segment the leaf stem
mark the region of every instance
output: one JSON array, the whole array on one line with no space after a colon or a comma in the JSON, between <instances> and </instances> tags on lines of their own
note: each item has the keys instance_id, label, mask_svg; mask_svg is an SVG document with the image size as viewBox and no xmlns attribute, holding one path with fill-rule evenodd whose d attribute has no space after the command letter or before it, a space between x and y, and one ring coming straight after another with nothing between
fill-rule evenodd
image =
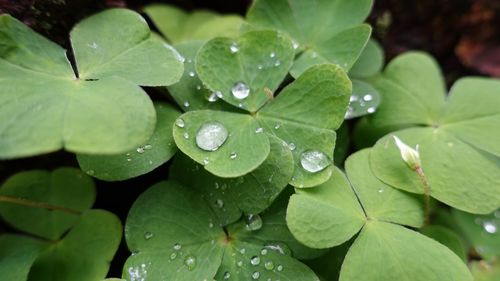
<instances>
[{"instance_id":1,"label":"leaf stem","mask_svg":"<svg viewBox=\"0 0 500 281\"><path fill-rule=\"evenodd\" d=\"M415 171L418 175L421 182L423 186L424 192L424 216L425 214L424 221L424 225L428 225L430 222L430 187L427 179L424 173L422 168L418 165L415 169Z\"/></svg>"},{"instance_id":2,"label":"leaf stem","mask_svg":"<svg viewBox=\"0 0 500 281\"><path fill-rule=\"evenodd\" d=\"M64 207L50 204L42 202L38 202L25 199L7 196L0 196L0 202L3 202L16 204L35 208L45 209L53 211L59 211L74 215L81 215L81 212L79 211Z\"/></svg>"}]
</instances>

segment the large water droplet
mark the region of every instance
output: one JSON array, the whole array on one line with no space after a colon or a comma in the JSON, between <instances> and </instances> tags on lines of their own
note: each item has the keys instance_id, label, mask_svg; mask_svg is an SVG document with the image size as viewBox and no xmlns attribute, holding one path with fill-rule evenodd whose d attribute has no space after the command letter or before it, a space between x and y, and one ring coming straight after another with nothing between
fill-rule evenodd
<instances>
[{"instance_id":1,"label":"large water droplet","mask_svg":"<svg viewBox=\"0 0 500 281\"><path fill-rule=\"evenodd\" d=\"M248 97L250 92L250 87L249 89L248 85L243 82L236 82L232 88L232 93L235 98L240 100L244 99Z\"/></svg>"},{"instance_id":2,"label":"large water droplet","mask_svg":"<svg viewBox=\"0 0 500 281\"><path fill-rule=\"evenodd\" d=\"M252 273L252 279L257 280L260 276L260 272L256 271Z\"/></svg>"},{"instance_id":3,"label":"large water droplet","mask_svg":"<svg viewBox=\"0 0 500 281\"><path fill-rule=\"evenodd\" d=\"M144 236L145 240L147 240L151 239L154 235L153 233L149 232L145 232Z\"/></svg>"},{"instance_id":4,"label":"large water droplet","mask_svg":"<svg viewBox=\"0 0 500 281\"><path fill-rule=\"evenodd\" d=\"M263 222L260 216L258 215L249 214L246 218L246 228L251 231L255 231L260 229L262 227L263 223Z\"/></svg>"},{"instance_id":5,"label":"large water droplet","mask_svg":"<svg viewBox=\"0 0 500 281\"><path fill-rule=\"evenodd\" d=\"M489 221L485 221L483 224L484 230L489 233L492 234L496 233L497 231L497 225L493 222Z\"/></svg>"},{"instance_id":6,"label":"large water droplet","mask_svg":"<svg viewBox=\"0 0 500 281\"><path fill-rule=\"evenodd\" d=\"M196 257L191 255L189 255L185 258L184 263L188 269L190 271L194 270L194 269L196 266Z\"/></svg>"},{"instance_id":7,"label":"large water droplet","mask_svg":"<svg viewBox=\"0 0 500 281\"><path fill-rule=\"evenodd\" d=\"M253 256L252 258L251 256L250 263L255 266L260 264L260 257L258 256Z\"/></svg>"},{"instance_id":8,"label":"large water droplet","mask_svg":"<svg viewBox=\"0 0 500 281\"><path fill-rule=\"evenodd\" d=\"M209 122L202 125L198 131L196 137L196 143L198 147L206 151L216 151L226 140L228 136L228 132L226 128L221 124L217 122Z\"/></svg>"},{"instance_id":9,"label":"large water droplet","mask_svg":"<svg viewBox=\"0 0 500 281\"><path fill-rule=\"evenodd\" d=\"M236 42L233 42L230 47L231 54L232 52L233 54L238 52L239 50L238 46Z\"/></svg>"},{"instance_id":10,"label":"large water droplet","mask_svg":"<svg viewBox=\"0 0 500 281\"><path fill-rule=\"evenodd\" d=\"M271 261L266 261L264 265L264 267L268 270L273 270L274 268L274 263Z\"/></svg>"},{"instance_id":11,"label":"large water droplet","mask_svg":"<svg viewBox=\"0 0 500 281\"><path fill-rule=\"evenodd\" d=\"M322 152L315 150L309 150L302 153L301 156L300 162L303 169L309 172L314 173L318 172L324 169L331 164L327 156Z\"/></svg>"}]
</instances>

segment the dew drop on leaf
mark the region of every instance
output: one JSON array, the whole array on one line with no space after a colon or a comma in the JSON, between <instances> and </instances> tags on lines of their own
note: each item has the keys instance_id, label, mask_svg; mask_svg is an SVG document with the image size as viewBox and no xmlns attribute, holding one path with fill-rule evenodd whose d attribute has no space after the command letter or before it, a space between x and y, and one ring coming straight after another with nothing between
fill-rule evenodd
<instances>
[{"instance_id":1,"label":"dew drop on leaf","mask_svg":"<svg viewBox=\"0 0 500 281\"><path fill-rule=\"evenodd\" d=\"M282 265L278 265L277 268L277 270L281 272L282 270L283 272L283 268L284 269Z\"/></svg>"},{"instance_id":2,"label":"dew drop on leaf","mask_svg":"<svg viewBox=\"0 0 500 281\"><path fill-rule=\"evenodd\" d=\"M281 64L280 60L277 60L274 64L274 66L278 67L278 66L282 65Z\"/></svg>"},{"instance_id":3,"label":"dew drop on leaf","mask_svg":"<svg viewBox=\"0 0 500 281\"><path fill-rule=\"evenodd\" d=\"M237 264L238 267L240 267L244 264L243 263L242 261L238 261Z\"/></svg>"},{"instance_id":4,"label":"dew drop on leaf","mask_svg":"<svg viewBox=\"0 0 500 281\"><path fill-rule=\"evenodd\" d=\"M300 162L303 169L309 172L314 173L318 172L324 169L331 164L327 156L322 152L315 150L309 150L302 153L300 158Z\"/></svg>"},{"instance_id":5,"label":"dew drop on leaf","mask_svg":"<svg viewBox=\"0 0 500 281\"><path fill-rule=\"evenodd\" d=\"M234 159L233 160L237 158L237 153L235 152L231 152L230 155L230 159Z\"/></svg>"},{"instance_id":6,"label":"dew drop on leaf","mask_svg":"<svg viewBox=\"0 0 500 281\"><path fill-rule=\"evenodd\" d=\"M269 56L270 58L274 58L276 56L275 52L271 52Z\"/></svg>"},{"instance_id":7,"label":"dew drop on leaf","mask_svg":"<svg viewBox=\"0 0 500 281\"><path fill-rule=\"evenodd\" d=\"M265 130L261 127L257 128L256 127L255 133L261 133Z\"/></svg>"},{"instance_id":8,"label":"dew drop on leaf","mask_svg":"<svg viewBox=\"0 0 500 281\"><path fill-rule=\"evenodd\" d=\"M232 94L235 98L240 100L244 99L248 97L250 92L250 87L249 89L248 85L243 82L240 81L240 82L235 83L233 87L232 88Z\"/></svg>"},{"instance_id":9,"label":"dew drop on leaf","mask_svg":"<svg viewBox=\"0 0 500 281\"><path fill-rule=\"evenodd\" d=\"M154 235L153 233L149 232L145 232L144 237L145 240L147 240L151 239Z\"/></svg>"},{"instance_id":10,"label":"dew drop on leaf","mask_svg":"<svg viewBox=\"0 0 500 281\"><path fill-rule=\"evenodd\" d=\"M174 250L178 251L182 248L181 244L177 243L175 243L173 247Z\"/></svg>"},{"instance_id":11,"label":"dew drop on leaf","mask_svg":"<svg viewBox=\"0 0 500 281\"><path fill-rule=\"evenodd\" d=\"M296 149L296 145L293 143L289 143L288 146L288 148L292 151Z\"/></svg>"},{"instance_id":12,"label":"dew drop on leaf","mask_svg":"<svg viewBox=\"0 0 500 281\"><path fill-rule=\"evenodd\" d=\"M268 270L273 270L274 268L274 263L271 261L266 261L264 265L264 267Z\"/></svg>"},{"instance_id":13,"label":"dew drop on leaf","mask_svg":"<svg viewBox=\"0 0 500 281\"><path fill-rule=\"evenodd\" d=\"M141 154L145 152L143 147L139 147L135 150L140 154Z\"/></svg>"},{"instance_id":14,"label":"dew drop on leaf","mask_svg":"<svg viewBox=\"0 0 500 281\"><path fill-rule=\"evenodd\" d=\"M197 260L196 262L196 257L191 255L189 255L185 258L184 263L188 269L190 271L194 270L196 266Z\"/></svg>"},{"instance_id":15,"label":"dew drop on leaf","mask_svg":"<svg viewBox=\"0 0 500 281\"><path fill-rule=\"evenodd\" d=\"M215 202L215 206L219 208L223 208L224 204L223 200L219 199L218 198Z\"/></svg>"},{"instance_id":16,"label":"dew drop on leaf","mask_svg":"<svg viewBox=\"0 0 500 281\"><path fill-rule=\"evenodd\" d=\"M239 50L239 49L236 42L233 42L230 47L231 54L232 52L233 54L238 52Z\"/></svg>"},{"instance_id":17,"label":"dew drop on leaf","mask_svg":"<svg viewBox=\"0 0 500 281\"><path fill-rule=\"evenodd\" d=\"M229 279L231 275L230 272L226 271L223 276L223 278L227 280L228 279Z\"/></svg>"},{"instance_id":18,"label":"dew drop on leaf","mask_svg":"<svg viewBox=\"0 0 500 281\"><path fill-rule=\"evenodd\" d=\"M264 248L264 249L261 250L261 255L264 255L262 256L267 255L268 251L268 250Z\"/></svg>"},{"instance_id":19,"label":"dew drop on leaf","mask_svg":"<svg viewBox=\"0 0 500 281\"><path fill-rule=\"evenodd\" d=\"M175 125L180 128L184 128L185 126L185 122L182 118L178 118L177 120L176 118Z\"/></svg>"},{"instance_id":20,"label":"dew drop on leaf","mask_svg":"<svg viewBox=\"0 0 500 281\"><path fill-rule=\"evenodd\" d=\"M483 227L486 232L491 234L495 234L497 231L497 227L495 223L494 222L486 221L483 223Z\"/></svg>"},{"instance_id":21,"label":"dew drop on leaf","mask_svg":"<svg viewBox=\"0 0 500 281\"><path fill-rule=\"evenodd\" d=\"M208 96L207 100L210 102L215 102L219 99L219 95L223 95L219 92L213 92Z\"/></svg>"},{"instance_id":22,"label":"dew drop on leaf","mask_svg":"<svg viewBox=\"0 0 500 281\"><path fill-rule=\"evenodd\" d=\"M195 77L196 76L195 72L192 71L187 74L191 77Z\"/></svg>"},{"instance_id":23,"label":"dew drop on leaf","mask_svg":"<svg viewBox=\"0 0 500 281\"><path fill-rule=\"evenodd\" d=\"M257 280L260 276L260 272L256 271L252 273L252 279Z\"/></svg>"},{"instance_id":24,"label":"dew drop on leaf","mask_svg":"<svg viewBox=\"0 0 500 281\"><path fill-rule=\"evenodd\" d=\"M186 106L186 108L190 106L190 103L187 101L186 100L183 104L185 108Z\"/></svg>"},{"instance_id":25,"label":"dew drop on leaf","mask_svg":"<svg viewBox=\"0 0 500 281\"><path fill-rule=\"evenodd\" d=\"M146 144L146 146L145 144L143 148L146 150L148 150L152 149L152 145L148 144Z\"/></svg>"},{"instance_id":26,"label":"dew drop on leaf","mask_svg":"<svg viewBox=\"0 0 500 281\"><path fill-rule=\"evenodd\" d=\"M94 175L95 173L95 171L93 170L88 170L86 173L89 175Z\"/></svg>"},{"instance_id":27,"label":"dew drop on leaf","mask_svg":"<svg viewBox=\"0 0 500 281\"><path fill-rule=\"evenodd\" d=\"M176 259L177 255L177 253L173 252L172 254L171 252L170 259L172 260Z\"/></svg>"},{"instance_id":28,"label":"dew drop on leaf","mask_svg":"<svg viewBox=\"0 0 500 281\"><path fill-rule=\"evenodd\" d=\"M263 223L263 222L260 216L258 215L249 214L246 218L246 228L251 231L255 231L260 229L262 227Z\"/></svg>"},{"instance_id":29,"label":"dew drop on leaf","mask_svg":"<svg viewBox=\"0 0 500 281\"><path fill-rule=\"evenodd\" d=\"M209 122L202 125L198 131L196 137L196 143L199 148L206 151L216 151L226 140L228 136L228 132L226 128L221 124L217 122Z\"/></svg>"},{"instance_id":30,"label":"dew drop on leaf","mask_svg":"<svg viewBox=\"0 0 500 281\"><path fill-rule=\"evenodd\" d=\"M189 139L189 134L190 133L186 132L184 134L183 132L183 136L185 139Z\"/></svg>"},{"instance_id":31,"label":"dew drop on leaf","mask_svg":"<svg viewBox=\"0 0 500 281\"><path fill-rule=\"evenodd\" d=\"M255 266L256 266L260 264L260 257L258 256L253 256L252 258L251 256L250 263Z\"/></svg>"}]
</instances>

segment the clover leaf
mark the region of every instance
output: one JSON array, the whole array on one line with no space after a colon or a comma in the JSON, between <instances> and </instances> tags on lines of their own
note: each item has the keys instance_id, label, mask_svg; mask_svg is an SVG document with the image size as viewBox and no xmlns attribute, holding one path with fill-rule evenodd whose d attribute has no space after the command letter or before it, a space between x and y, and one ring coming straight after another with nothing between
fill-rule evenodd
<instances>
[{"instance_id":1,"label":"clover leaf","mask_svg":"<svg viewBox=\"0 0 500 281\"><path fill-rule=\"evenodd\" d=\"M200 40L208 40L218 36L226 36L230 37L237 36L243 20L240 15L230 14L220 15L211 11L203 10L198 10L188 13L174 6L162 4L153 4L145 7L144 11L151 19L160 32L173 44L184 42Z\"/></svg>"},{"instance_id":2,"label":"clover leaf","mask_svg":"<svg viewBox=\"0 0 500 281\"><path fill-rule=\"evenodd\" d=\"M0 237L0 256L0 272L2 272L2 278L11 281L23 281L27 280L30 269L33 263L36 259L41 251L48 246L45 242L25 236L8 234L2 234Z\"/></svg>"},{"instance_id":3,"label":"clover leaf","mask_svg":"<svg viewBox=\"0 0 500 281\"><path fill-rule=\"evenodd\" d=\"M437 65L429 56L421 53L409 53L394 59L387 67L382 77L376 80L376 85L383 97L383 102L375 114L367 120L377 128L396 126L407 128L392 133L379 140L372 151L370 159L372 168L376 176L389 185L414 193L424 193L423 184L419 175L407 167L401 156L392 136L396 136L411 147L418 145L423 173L430 188L430 196L455 208L473 213L487 214L500 207L500 194L496 192L500 182L500 175L498 171L498 158L500 154L500 145L496 142L500 121L500 96L496 93L500 85L499 80L476 78L464 78L455 83L449 96L445 99L445 90L443 78Z\"/></svg>"},{"instance_id":4,"label":"clover leaf","mask_svg":"<svg viewBox=\"0 0 500 281\"><path fill-rule=\"evenodd\" d=\"M157 120L155 131L148 141L133 150L117 155L96 155L78 154L77 157L80 167L88 174L99 179L110 181L124 180L148 173L168 161L174 155L177 150L173 139L171 127L180 113L170 105L165 103L156 103L155 105Z\"/></svg>"},{"instance_id":5,"label":"clover leaf","mask_svg":"<svg viewBox=\"0 0 500 281\"><path fill-rule=\"evenodd\" d=\"M421 233L433 239L446 246L465 262L467 259L464 243L462 239L458 234L451 230L443 226L437 225L428 225L419 230Z\"/></svg>"},{"instance_id":6,"label":"clover leaf","mask_svg":"<svg viewBox=\"0 0 500 281\"><path fill-rule=\"evenodd\" d=\"M343 0L288 1L282 0L274 1L256 0L250 8L247 15L248 22L258 28L270 28L286 32L294 40L297 51L303 51L295 62L290 72L292 76L297 77L311 66L316 64L333 63L337 64L347 71L351 68L360 55L370 36L371 30L370 26L361 24L367 17L372 5L372 0L355 1Z\"/></svg>"},{"instance_id":7,"label":"clover leaf","mask_svg":"<svg viewBox=\"0 0 500 281\"><path fill-rule=\"evenodd\" d=\"M123 272L123 278L130 280L150 279L155 280L167 279L172 280L220 280L231 277L231 280L271 279L291 280L319 280L310 269L284 252L281 244L286 245L285 241L270 241L262 240L252 235L268 227L274 227L274 231L287 232L284 222L279 228L276 224L267 225L263 223L261 228L253 231L248 229L244 222L231 225L224 229L217 224L217 218L200 194L193 191L174 182L162 182L153 186L140 196L134 204L127 219L126 228L127 245L133 254L126 262ZM262 220L267 221L264 214Z\"/></svg>"},{"instance_id":8,"label":"clover leaf","mask_svg":"<svg viewBox=\"0 0 500 281\"><path fill-rule=\"evenodd\" d=\"M63 148L74 152L104 154L121 153L147 140L153 131L155 123L155 113L151 100L138 85L149 86L169 85L179 80L183 67L173 49L151 33L144 19L137 13L123 9L111 9L90 17L77 24L71 32L71 37L76 69L72 69L64 49L36 33L9 15L0 15L0 36L5 44L0 50L0 102L3 106L0 112L0 158L24 157L53 151Z\"/></svg>"},{"instance_id":9,"label":"clover leaf","mask_svg":"<svg viewBox=\"0 0 500 281\"><path fill-rule=\"evenodd\" d=\"M226 101L233 104L239 99L240 83L248 86L247 96L241 100L250 99L251 103L240 103L243 108L250 110L252 114L215 111L190 111L181 116L179 120L181 126L174 127L174 138L179 149L199 163L205 165L205 169L220 177L235 177L247 174L259 166L269 154L267 135L273 135L285 142L293 153L295 166L291 184L295 186L310 187L325 181L330 177L332 170L331 166L335 141L335 131L342 123L351 90L351 85L344 71L335 65L319 65L311 68L281 91L277 97L269 101L273 89L277 88L286 73L286 68L279 68L287 62L281 61L278 66L268 63L269 72L265 68L259 69L259 62L281 60L285 57L274 48L267 48L287 42L286 38L273 31L254 31L243 34L239 41L229 39L217 38L205 44L198 53L196 62L198 73L203 83L213 92L220 92L220 96ZM203 148L198 141L203 132L202 127L216 124L220 132L212 137L219 138L217 146ZM256 76L251 80L240 80L240 74L246 70ZM261 48L249 48L250 44L258 46L267 40L276 42ZM229 59L234 66L228 67L220 63L221 59ZM235 52L230 49L235 41L239 49ZM240 52L243 59L234 61ZM244 69L231 71L228 68ZM258 71L269 74L263 76ZM227 75L219 75L227 71Z\"/></svg>"},{"instance_id":10,"label":"clover leaf","mask_svg":"<svg viewBox=\"0 0 500 281\"><path fill-rule=\"evenodd\" d=\"M411 280L441 280L446 277L455 280L473 280L464 263L447 248L431 239L407 229L401 225L420 226L423 222L423 212L420 199L415 196L393 188L378 180L371 172L368 160L370 150L362 150L348 157L346 164L347 179L337 168L329 181L313 189L300 189L291 197L287 212L287 223L293 235L301 242L308 246L316 248L325 248L339 245L350 239L361 230L346 255L340 274L340 280L394 280L411 278Z\"/></svg>"},{"instance_id":11,"label":"clover leaf","mask_svg":"<svg viewBox=\"0 0 500 281\"><path fill-rule=\"evenodd\" d=\"M101 279L105 277L109 268L109 264L120 244L122 227L118 218L109 212L101 210L88 210L95 199L95 192L94 185L91 179L80 171L72 168L59 168L51 173L44 171L30 171L18 173L7 180L0 190L0 215L13 226L23 231L44 238L39 239L10 235L4 235L0 237L0 243L13 243L14 248L6 247L7 251L2 250L0 254L3 266L22 261L22 266L14 270L8 270L6 274L12 274L12 281L33 280L47 281L52 280L68 281L73 280L92 281ZM19 244L24 245L18 249ZM69 191L68 186L73 187Z\"/></svg>"}]
</instances>

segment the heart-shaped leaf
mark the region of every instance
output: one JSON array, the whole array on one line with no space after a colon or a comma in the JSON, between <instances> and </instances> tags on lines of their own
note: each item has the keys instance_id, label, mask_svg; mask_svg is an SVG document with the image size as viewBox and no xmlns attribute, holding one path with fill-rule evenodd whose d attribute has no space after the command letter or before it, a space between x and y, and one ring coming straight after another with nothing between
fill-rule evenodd
<instances>
[{"instance_id":1,"label":"heart-shaped leaf","mask_svg":"<svg viewBox=\"0 0 500 281\"><path fill-rule=\"evenodd\" d=\"M433 239L446 246L465 262L467 258L465 250L465 246L461 238L458 234L447 228L439 225L430 225L426 226L420 230L421 233Z\"/></svg>"},{"instance_id":2,"label":"heart-shaped leaf","mask_svg":"<svg viewBox=\"0 0 500 281\"><path fill-rule=\"evenodd\" d=\"M294 53L290 39L275 31L250 31L235 39L227 38L216 38L209 41L199 50L196 60L196 70L205 86L214 92L219 92L222 99L229 103L254 113L268 101L285 77L292 65Z\"/></svg>"},{"instance_id":3,"label":"heart-shaped leaf","mask_svg":"<svg viewBox=\"0 0 500 281\"><path fill-rule=\"evenodd\" d=\"M52 242L49 247L42 252L34 263L30 271L28 280L47 281L59 280L62 281L72 281L76 280L87 281L91 281L100 280L106 277L110 263L120 243L122 230L120 220L114 215L106 211L100 210L90 210L85 212L74 226L61 240Z\"/></svg>"},{"instance_id":4,"label":"heart-shaped leaf","mask_svg":"<svg viewBox=\"0 0 500 281\"><path fill-rule=\"evenodd\" d=\"M372 77L377 74L382 70L384 63L384 53L383 49L377 41L371 38L367 43L360 56L349 72L350 77L359 78L367 78Z\"/></svg>"},{"instance_id":5,"label":"heart-shaped leaf","mask_svg":"<svg viewBox=\"0 0 500 281\"><path fill-rule=\"evenodd\" d=\"M78 72L73 71L63 49L39 35L9 15L0 15L0 24L1 36L7 47L0 50L0 102L3 106L0 112L0 158L24 157L53 151L63 148L75 152L105 154L121 153L146 141L153 131L155 123L155 114L151 99L136 85L167 85L179 80L183 67L172 48L151 34L144 20L139 14L123 9L112 9L93 16L83 21L75 27L71 33L72 44L75 55Z\"/></svg>"},{"instance_id":6,"label":"heart-shaped leaf","mask_svg":"<svg viewBox=\"0 0 500 281\"><path fill-rule=\"evenodd\" d=\"M165 103L157 103L155 106L157 118L157 123L154 133L146 143L128 152L117 155L89 155L79 154L77 157L80 167L88 174L101 180L112 181L123 180L135 177L149 172L168 161L175 153L177 149L174 142L171 129L174 122L180 113L170 105Z\"/></svg>"},{"instance_id":7,"label":"heart-shaped leaf","mask_svg":"<svg viewBox=\"0 0 500 281\"><path fill-rule=\"evenodd\" d=\"M498 157L500 150L495 134L500 130L500 97L496 94L500 81L490 79L464 78L454 85L448 98L444 99L444 82L437 66L433 59L423 53L409 53L398 57L391 62L381 78L377 79L376 85L383 97L383 102L375 114L367 120L377 128L387 128L393 126L411 127L391 134L413 147L419 146L422 169L430 189L430 195L442 202L464 211L484 214L489 213L500 207L500 194L494 190L500 185L500 176L498 172ZM417 173L406 166L391 136L386 136L376 144L370 158L372 169L377 177L392 186L415 193L424 193L423 186Z\"/></svg>"},{"instance_id":8,"label":"heart-shaped leaf","mask_svg":"<svg viewBox=\"0 0 500 281\"><path fill-rule=\"evenodd\" d=\"M173 6L162 4L152 4L143 9L151 19L155 25L166 38L171 42L175 44L182 42L198 40L208 40L220 36L234 37L238 35L240 27L244 20L238 15L226 14L222 15L206 10L199 10L188 13Z\"/></svg>"},{"instance_id":9,"label":"heart-shaped leaf","mask_svg":"<svg viewBox=\"0 0 500 281\"><path fill-rule=\"evenodd\" d=\"M0 214L4 220L13 226L23 231L48 239L57 240L79 220L79 213L91 207L95 199L95 189L93 181L79 170L72 168L59 168L52 172L37 170L22 172L14 175L5 181L0 190Z\"/></svg>"},{"instance_id":10,"label":"heart-shaped leaf","mask_svg":"<svg viewBox=\"0 0 500 281\"><path fill-rule=\"evenodd\" d=\"M123 275L126 280L137 280L142 278L149 280L210 280L217 278L245 276L243 280L249 280L262 277L284 280L296 280L295 276L301 276L301 280L318 280L312 271L302 264L288 255L279 253L278 249L265 245L271 241L263 241L259 243L239 238L238 231L251 231L236 225L227 227L227 235L222 228L213 223L218 219L200 195L189 189L172 182L161 182L152 187L139 197L133 206L127 219L126 236L128 247L134 254L128 259L125 265Z\"/></svg>"},{"instance_id":11,"label":"heart-shaped leaf","mask_svg":"<svg viewBox=\"0 0 500 281\"><path fill-rule=\"evenodd\" d=\"M326 0L302 1L294 0L290 1L282 0L274 1L256 0L249 10L247 16L249 23L259 28L271 28L286 32L295 42L296 50L307 50L297 59L291 72L292 76L297 77L309 67L316 64L333 63L337 64L346 70L350 69L360 55L370 36L371 28L367 25L361 24L366 18L371 8L372 0L359 1L339 0L334 1Z\"/></svg>"},{"instance_id":12,"label":"heart-shaped leaf","mask_svg":"<svg viewBox=\"0 0 500 281\"><path fill-rule=\"evenodd\" d=\"M41 251L45 248L49 246L47 242L24 236L8 234L4 234L0 236L0 270L3 279L11 281L26 281L31 267Z\"/></svg>"},{"instance_id":13,"label":"heart-shaped leaf","mask_svg":"<svg viewBox=\"0 0 500 281\"><path fill-rule=\"evenodd\" d=\"M286 186L292 177L293 167L293 158L291 153L287 146L284 146L280 140L274 137L270 137L270 152L265 161L257 168L243 177L231 179L218 178L203 170L201 165L196 163L184 155L180 155L174 159L170 172L171 178L186 186L191 186L199 191L208 202L212 210L218 216L220 225L226 225L235 222L240 218L242 213L255 215L260 213L266 209L277 197ZM282 161L284 165L280 165Z\"/></svg>"}]
</instances>

